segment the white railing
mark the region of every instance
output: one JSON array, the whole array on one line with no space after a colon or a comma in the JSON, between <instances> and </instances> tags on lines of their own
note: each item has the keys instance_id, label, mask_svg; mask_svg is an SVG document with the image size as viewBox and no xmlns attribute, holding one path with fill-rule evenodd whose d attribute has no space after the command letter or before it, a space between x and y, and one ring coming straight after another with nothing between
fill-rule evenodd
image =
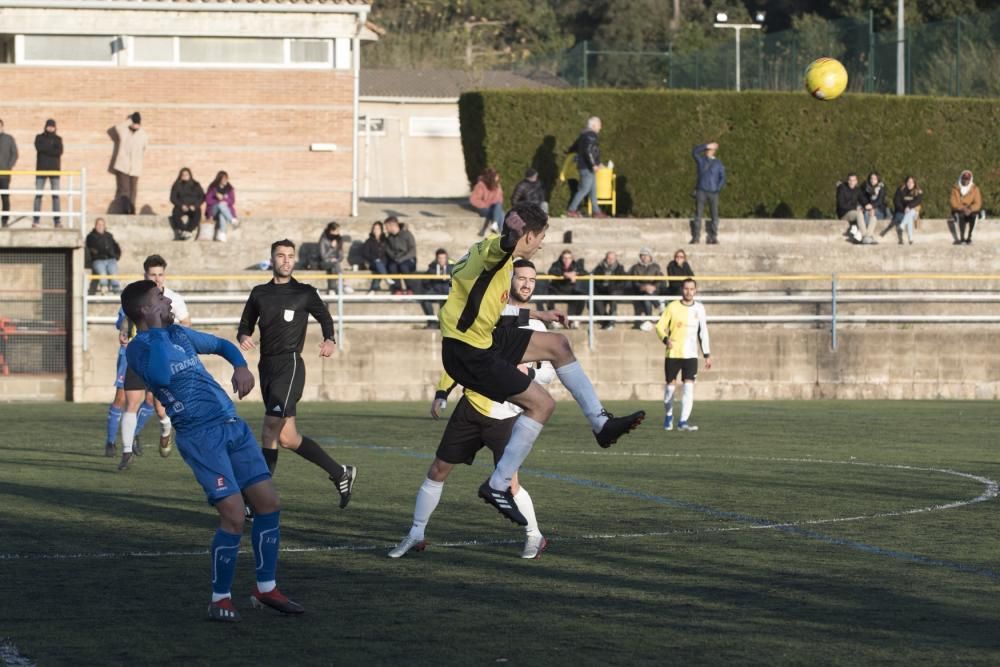
<instances>
[{"instance_id":1,"label":"white railing","mask_svg":"<svg viewBox=\"0 0 1000 667\"><path fill-rule=\"evenodd\" d=\"M29 195L33 197L43 196L42 205L40 211L15 209L2 213L11 219L11 225L25 218L42 218L46 219L65 218L66 222L61 225L68 228L78 228L83 236L86 229L87 192L86 183L86 168L75 170L46 171L42 170L0 170L0 176L11 176L11 186L5 189L0 189L0 195ZM67 178L66 184L61 181L59 190L15 188L15 180L19 177L29 177L34 178L38 176ZM60 196L61 211L46 210L46 203L51 204L51 196Z\"/></svg>"}]
</instances>

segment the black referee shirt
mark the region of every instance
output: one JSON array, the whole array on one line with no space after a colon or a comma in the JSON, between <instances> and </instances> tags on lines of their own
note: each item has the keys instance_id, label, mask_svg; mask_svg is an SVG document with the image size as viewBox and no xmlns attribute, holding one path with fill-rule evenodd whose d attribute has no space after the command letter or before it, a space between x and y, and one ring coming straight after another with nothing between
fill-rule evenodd
<instances>
[{"instance_id":1,"label":"black referee shirt","mask_svg":"<svg viewBox=\"0 0 1000 667\"><path fill-rule=\"evenodd\" d=\"M299 354L303 350L309 314L321 324L324 339L334 340L333 320L314 286L301 283L292 278L287 284L277 284L272 281L253 288L244 309L238 329L238 336L252 335L258 322L260 326L260 348L262 357L294 352Z\"/></svg>"}]
</instances>

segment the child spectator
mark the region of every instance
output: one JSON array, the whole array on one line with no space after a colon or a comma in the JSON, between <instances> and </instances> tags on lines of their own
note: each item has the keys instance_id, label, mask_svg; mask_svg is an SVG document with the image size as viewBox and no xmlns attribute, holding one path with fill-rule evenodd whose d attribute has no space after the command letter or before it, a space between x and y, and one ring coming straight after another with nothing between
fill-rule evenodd
<instances>
[{"instance_id":1,"label":"child spectator","mask_svg":"<svg viewBox=\"0 0 1000 667\"><path fill-rule=\"evenodd\" d=\"M651 315L655 303L652 299L659 291L657 282L651 281L644 281L640 279L632 283L635 294L651 297L649 300L634 301L635 315L638 317ZM653 262L652 251L649 247L642 247L639 253L639 262L630 267L629 274L636 277L649 276L658 276L663 274L662 269L657 263ZM637 320L634 326L644 331L652 331L654 324L648 320Z\"/></svg>"},{"instance_id":2,"label":"child spectator","mask_svg":"<svg viewBox=\"0 0 1000 667\"><path fill-rule=\"evenodd\" d=\"M578 277L588 275L582 259L575 259L571 250L565 249L557 260L550 266L548 274L560 277L549 282L549 293L559 295L582 295L586 293ZM580 316L583 311L584 303L581 299L567 302L567 311L570 316ZM580 324L576 321L570 321L567 326L572 329L576 329ZM546 310L554 310L555 302L550 301L546 303Z\"/></svg>"},{"instance_id":3,"label":"child spectator","mask_svg":"<svg viewBox=\"0 0 1000 667\"><path fill-rule=\"evenodd\" d=\"M220 171L212 182L205 197L206 215L216 221L217 226L215 241L223 242L227 241L227 230L230 225L236 227L239 223L235 206L235 189L229 181L228 172Z\"/></svg>"},{"instance_id":4,"label":"child spectator","mask_svg":"<svg viewBox=\"0 0 1000 667\"><path fill-rule=\"evenodd\" d=\"M383 223L375 220L371 227L370 233L361 250L362 257L368 269L375 275L388 273L387 266L388 260L385 247L385 237ZM375 276L371 283L369 294L379 291L381 280ZM390 287L395 283L392 279L388 281Z\"/></svg>"},{"instance_id":5,"label":"child spectator","mask_svg":"<svg viewBox=\"0 0 1000 667\"><path fill-rule=\"evenodd\" d=\"M390 216L384 222L386 236L385 249L388 260L386 265L389 273L402 274L414 273L416 269L416 247L415 240L411 232L394 216ZM412 289L406 284L405 280L401 280L398 288L393 291L397 294L413 294Z\"/></svg>"},{"instance_id":6,"label":"child spectator","mask_svg":"<svg viewBox=\"0 0 1000 667\"><path fill-rule=\"evenodd\" d=\"M174 232L174 240L185 240L191 238L194 231L198 229L202 216L201 205L205 198L205 192L200 183L194 179L190 168L184 167L179 172L170 192L170 200L174 207L169 221Z\"/></svg>"},{"instance_id":7,"label":"child spectator","mask_svg":"<svg viewBox=\"0 0 1000 667\"><path fill-rule=\"evenodd\" d=\"M972 234L978 218L982 209L982 196L980 190L973 180L973 173L969 170L963 170L956 184L952 186L950 194L950 203L952 218L948 223L956 245L972 243ZM959 231L956 235L955 228L957 224Z\"/></svg>"},{"instance_id":8,"label":"child spectator","mask_svg":"<svg viewBox=\"0 0 1000 667\"><path fill-rule=\"evenodd\" d=\"M897 190L894 196L894 211L893 224L896 228L900 245L904 244L903 237L904 231L911 246L913 241L914 224L920 212L923 194L913 176L908 176L903 183Z\"/></svg>"},{"instance_id":9,"label":"child spectator","mask_svg":"<svg viewBox=\"0 0 1000 667\"><path fill-rule=\"evenodd\" d=\"M523 203L532 203L536 204L547 214L549 209L544 187L539 180L539 175L536 169L529 168L526 172L523 180L516 185L511 196L511 206L513 207Z\"/></svg>"},{"instance_id":10,"label":"child spectator","mask_svg":"<svg viewBox=\"0 0 1000 667\"><path fill-rule=\"evenodd\" d=\"M484 170L477 180L469 199L471 204L485 220L478 236L484 236L488 230L498 233L504 217L503 202L504 197L501 185L501 178L495 169L489 167Z\"/></svg>"},{"instance_id":11,"label":"child spectator","mask_svg":"<svg viewBox=\"0 0 1000 667\"><path fill-rule=\"evenodd\" d=\"M625 270L623 266L618 260L617 253L613 251L608 251L603 260L594 268L593 276L625 276ZM620 296L625 294L629 284L626 280L597 280L594 287L595 294ZM595 301L595 314L599 316L617 316L617 301ZM610 330L615 328L615 321L601 322L601 328Z\"/></svg>"},{"instance_id":12,"label":"child spectator","mask_svg":"<svg viewBox=\"0 0 1000 667\"><path fill-rule=\"evenodd\" d=\"M686 253L683 249L678 249L675 253L674 258L667 266L667 276L692 277L695 275L692 268L686 259ZM680 297L682 294L683 280L671 280L665 284L664 294L669 297Z\"/></svg>"},{"instance_id":13,"label":"child spectator","mask_svg":"<svg viewBox=\"0 0 1000 667\"><path fill-rule=\"evenodd\" d=\"M106 231L106 223L104 219L99 217L95 221L94 227L87 237L85 242L87 254L90 261L93 273L97 275L117 275L118 269L117 262L121 255L120 247L111 234ZM98 282L98 291L102 294L108 294L108 280L103 278ZM116 294L120 293L120 284L118 280L112 280L110 286L112 293Z\"/></svg>"}]
</instances>

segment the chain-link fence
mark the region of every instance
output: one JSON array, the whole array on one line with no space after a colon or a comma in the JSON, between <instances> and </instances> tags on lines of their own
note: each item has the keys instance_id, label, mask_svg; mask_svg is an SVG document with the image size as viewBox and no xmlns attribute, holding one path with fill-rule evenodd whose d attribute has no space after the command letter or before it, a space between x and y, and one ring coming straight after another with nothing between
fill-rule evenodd
<instances>
[{"instance_id":1,"label":"chain-link fence","mask_svg":"<svg viewBox=\"0 0 1000 667\"><path fill-rule=\"evenodd\" d=\"M26 250L0 249L0 375L66 375L68 359L69 284L67 278L70 273L68 252L61 250Z\"/></svg>"}]
</instances>

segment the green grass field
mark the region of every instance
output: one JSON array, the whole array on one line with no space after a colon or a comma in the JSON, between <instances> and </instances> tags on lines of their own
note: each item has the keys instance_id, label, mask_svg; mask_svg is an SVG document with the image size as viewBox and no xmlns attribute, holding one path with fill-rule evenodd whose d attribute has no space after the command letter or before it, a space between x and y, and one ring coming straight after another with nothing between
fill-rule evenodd
<instances>
[{"instance_id":1,"label":"green grass field","mask_svg":"<svg viewBox=\"0 0 1000 667\"><path fill-rule=\"evenodd\" d=\"M284 502L279 585L309 610L299 619L251 609L247 598L253 579L252 554L242 554L233 594L245 620L235 627L211 623L204 618L210 590L208 547L217 520L180 456L160 460L154 447L155 421L146 428L147 454L126 474L102 455L105 405L5 405L0 410L0 634L38 665L316 665L553 665L997 663L1000 657L1000 521L995 480L1000 479L997 406L993 403L871 402L698 403L698 434L664 433L660 427L662 405L647 404L651 417L637 432L606 452L598 448L574 405L562 403L521 472L551 546L540 561L518 559L524 534L476 498L476 489L489 471L485 460L454 472L428 530L429 550L394 562L384 555L408 530L414 497L445 424L427 418L425 404L309 404L300 406L300 428L327 446L338 460L359 465L360 477L352 504L342 512L323 473L291 453L282 453L275 479ZM260 404L247 404L241 411L258 429Z\"/></svg>"}]
</instances>

